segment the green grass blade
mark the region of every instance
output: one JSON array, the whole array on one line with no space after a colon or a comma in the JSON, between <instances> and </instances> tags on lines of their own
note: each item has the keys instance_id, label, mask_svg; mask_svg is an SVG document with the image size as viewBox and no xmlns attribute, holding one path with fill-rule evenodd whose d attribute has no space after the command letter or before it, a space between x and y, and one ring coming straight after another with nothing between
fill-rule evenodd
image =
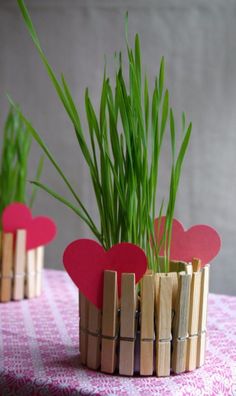
<instances>
[{"instance_id":1,"label":"green grass blade","mask_svg":"<svg viewBox=\"0 0 236 396\"><path fill-rule=\"evenodd\" d=\"M42 189L54 198L65 205L69 208L85 222L91 230L97 237L100 241L100 235L101 234L97 233L97 230L93 228L91 224L88 220L87 218L79 208L75 206L70 202L47 186L37 181L31 181L31 184L35 185L38 188Z\"/></svg>"}]
</instances>

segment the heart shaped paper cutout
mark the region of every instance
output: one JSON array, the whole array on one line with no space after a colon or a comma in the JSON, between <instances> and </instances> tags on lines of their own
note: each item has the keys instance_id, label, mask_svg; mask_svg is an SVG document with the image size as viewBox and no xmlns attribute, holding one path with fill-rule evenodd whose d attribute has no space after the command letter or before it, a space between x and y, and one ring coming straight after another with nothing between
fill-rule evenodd
<instances>
[{"instance_id":1,"label":"heart shaped paper cutout","mask_svg":"<svg viewBox=\"0 0 236 396\"><path fill-rule=\"evenodd\" d=\"M56 234L56 226L54 222L49 218L44 216L40 216L33 218L30 210L27 206L22 203L12 203L4 209L2 216L2 226L4 232L10 232L15 233L19 229L25 229L27 233L26 249L28 250L36 248L47 244L53 240Z\"/></svg>"},{"instance_id":2,"label":"heart shaped paper cutout","mask_svg":"<svg viewBox=\"0 0 236 396\"><path fill-rule=\"evenodd\" d=\"M97 308L102 309L103 281L104 270L108 270L117 271L118 295L120 298L121 288L121 273L135 273L136 284L140 280L146 271L147 267L147 260L144 251L137 246L130 243L121 243L114 245L110 250L105 251L102 246L93 240L87 239L80 239L74 241L68 245L64 252L63 258L63 262L66 270L73 281L79 289Z\"/></svg>"},{"instance_id":3,"label":"heart shaped paper cutout","mask_svg":"<svg viewBox=\"0 0 236 396\"><path fill-rule=\"evenodd\" d=\"M183 226L178 220L174 219L172 229L172 235L170 251L170 258L173 260L177 260L187 262L191 262L193 258L201 259L202 266L206 265L215 258L219 251L221 246L221 241L220 237L214 228L207 225L195 225L185 231ZM157 243L160 242L163 234L165 222L165 216L155 220L155 234ZM164 256L164 248L162 248L160 252L160 256Z\"/></svg>"}]
</instances>

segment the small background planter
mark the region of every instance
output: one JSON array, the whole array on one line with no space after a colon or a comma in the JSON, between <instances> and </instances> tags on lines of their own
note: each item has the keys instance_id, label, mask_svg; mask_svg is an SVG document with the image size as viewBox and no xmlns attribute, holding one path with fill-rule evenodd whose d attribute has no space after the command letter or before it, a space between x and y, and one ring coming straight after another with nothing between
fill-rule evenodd
<instances>
[{"instance_id":1,"label":"small background planter","mask_svg":"<svg viewBox=\"0 0 236 396\"><path fill-rule=\"evenodd\" d=\"M203 365L205 358L207 301L209 286L209 265L199 269L200 264L198 260L193 260L193 264L171 262L168 273L153 273L149 270L142 278L140 291L135 284L135 274L122 273L120 306L117 295L117 273L113 271L104 271L103 307L101 311L87 300L82 293L79 294L80 328L80 351L82 363L89 368L112 374L117 371L122 375L132 376L137 373L143 376L155 375L160 376L169 376L171 372L180 373L193 370Z\"/></svg>"},{"instance_id":2,"label":"small background planter","mask_svg":"<svg viewBox=\"0 0 236 396\"><path fill-rule=\"evenodd\" d=\"M15 238L13 233L2 233L1 238L0 260L1 276L0 302L7 302L11 300L21 300L25 298L31 298L40 296L42 285L42 270L44 262L44 247L42 246L26 251L26 231L22 229L16 231Z\"/></svg>"}]
</instances>

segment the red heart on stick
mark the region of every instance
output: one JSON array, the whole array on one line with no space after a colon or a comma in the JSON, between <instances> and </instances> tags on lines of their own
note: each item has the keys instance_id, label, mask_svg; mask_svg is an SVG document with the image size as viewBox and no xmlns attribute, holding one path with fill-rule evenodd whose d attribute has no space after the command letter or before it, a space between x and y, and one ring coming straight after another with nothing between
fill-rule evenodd
<instances>
[{"instance_id":1,"label":"red heart on stick","mask_svg":"<svg viewBox=\"0 0 236 396\"><path fill-rule=\"evenodd\" d=\"M22 203L12 203L4 209L2 217L2 224L4 232L8 232L15 233L19 229L25 229L27 232L26 250L34 249L40 246L46 245L53 240L56 234L56 226L54 222L49 218L44 216L40 216L33 218L30 210L27 206Z\"/></svg>"},{"instance_id":2,"label":"red heart on stick","mask_svg":"<svg viewBox=\"0 0 236 396\"><path fill-rule=\"evenodd\" d=\"M218 234L215 229L207 225L195 225L185 231L183 226L178 220L174 219L172 229L172 235L170 251L170 258L173 260L177 260L187 262L191 262L193 258L201 259L202 266L208 264L218 253L220 249L221 245L221 240ZM164 230L165 220L165 216L155 220L155 234L157 243L160 243ZM164 247L160 251L159 255L162 256L164 255Z\"/></svg>"},{"instance_id":3,"label":"red heart on stick","mask_svg":"<svg viewBox=\"0 0 236 396\"><path fill-rule=\"evenodd\" d=\"M100 309L102 308L103 284L103 278L104 270L108 270L117 271L118 292L119 298L121 293L121 273L135 273L136 277L136 283L140 280L146 271L147 267L147 259L143 250L137 246L130 243L120 243L113 246L110 250L105 251L102 246L93 240L87 239L82 239L71 242L64 251L63 262L66 270L73 281L83 294L95 305Z\"/></svg>"}]
</instances>

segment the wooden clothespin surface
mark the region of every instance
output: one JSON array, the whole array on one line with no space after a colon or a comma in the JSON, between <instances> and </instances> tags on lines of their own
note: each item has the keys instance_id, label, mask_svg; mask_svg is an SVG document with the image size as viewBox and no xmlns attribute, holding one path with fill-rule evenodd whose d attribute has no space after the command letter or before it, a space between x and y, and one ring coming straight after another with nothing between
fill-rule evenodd
<instances>
[{"instance_id":1,"label":"wooden clothespin surface","mask_svg":"<svg viewBox=\"0 0 236 396\"><path fill-rule=\"evenodd\" d=\"M193 258L192 260L192 264L193 272L199 272L201 269L201 260L197 258Z\"/></svg>"},{"instance_id":2,"label":"wooden clothespin surface","mask_svg":"<svg viewBox=\"0 0 236 396\"><path fill-rule=\"evenodd\" d=\"M87 299L82 292L79 291L79 345L81 361L82 364L86 364L87 360L87 336L88 316L88 305L89 303Z\"/></svg>"},{"instance_id":3,"label":"wooden clothespin surface","mask_svg":"<svg viewBox=\"0 0 236 396\"><path fill-rule=\"evenodd\" d=\"M198 338L199 316L200 299L201 279L201 272L193 272L191 283L190 299L189 316L189 335L187 349L187 355L186 370L191 371L196 368L197 360L197 344Z\"/></svg>"},{"instance_id":4,"label":"wooden clothespin surface","mask_svg":"<svg viewBox=\"0 0 236 396\"><path fill-rule=\"evenodd\" d=\"M102 318L102 338L101 361L101 371L108 373L113 373L116 367L116 348L117 326L117 310L118 306L117 283L117 272L113 271L109 271L105 270L104 273L103 301Z\"/></svg>"},{"instance_id":5,"label":"wooden clothespin surface","mask_svg":"<svg viewBox=\"0 0 236 396\"><path fill-rule=\"evenodd\" d=\"M26 273L25 294L27 298L31 298L35 297L35 290L36 270L36 251L37 250L33 249L26 252Z\"/></svg>"},{"instance_id":6,"label":"wooden clothespin surface","mask_svg":"<svg viewBox=\"0 0 236 396\"><path fill-rule=\"evenodd\" d=\"M36 265L35 272L36 270L35 279L35 296L37 297L41 295L42 287L42 272L44 264L44 246L38 246L40 247L36 248Z\"/></svg>"},{"instance_id":7,"label":"wooden clothespin surface","mask_svg":"<svg viewBox=\"0 0 236 396\"><path fill-rule=\"evenodd\" d=\"M179 276L179 287L177 303L175 316L173 322L173 342L172 365L173 371L176 373L180 373L185 371L186 367L187 340L188 334L189 307L190 297L190 293L191 275L180 271Z\"/></svg>"},{"instance_id":8,"label":"wooden clothespin surface","mask_svg":"<svg viewBox=\"0 0 236 396\"><path fill-rule=\"evenodd\" d=\"M87 342L87 367L96 370L100 367L101 361L101 311L93 304L89 301L88 310L88 323L87 330L88 328L87 337L88 337Z\"/></svg>"},{"instance_id":9,"label":"wooden clothespin surface","mask_svg":"<svg viewBox=\"0 0 236 396\"><path fill-rule=\"evenodd\" d=\"M16 235L15 247L14 268L14 274L13 299L16 300L22 300L24 297L24 287L26 258L26 231L24 230L17 230Z\"/></svg>"},{"instance_id":10,"label":"wooden clothespin surface","mask_svg":"<svg viewBox=\"0 0 236 396\"><path fill-rule=\"evenodd\" d=\"M207 307L208 303L209 281L209 269L210 269L209 265L207 265L202 268L201 272L202 274L201 278L200 295L199 321L198 332L197 358L197 367L201 367L204 363L205 357L206 339L207 319Z\"/></svg>"},{"instance_id":11,"label":"wooden clothespin surface","mask_svg":"<svg viewBox=\"0 0 236 396\"><path fill-rule=\"evenodd\" d=\"M0 258L1 262L1 292L0 301L3 302L7 302L11 300L12 289L13 273L13 256L14 258L13 251L13 246L14 238L12 233L4 233L1 235L1 254Z\"/></svg>"},{"instance_id":12,"label":"wooden clothespin surface","mask_svg":"<svg viewBox=\"0 0 236 396\"><path fill-rule=\"evenodd\" d=\"M170 367L171 345L171 331L172 309L172 301L173 279L172 275L168 274L155 274L155 306L156 340L156 376L170 376Z\"/></svg>"},{"instance_id":13,"label":"wooden clothespin surface","mask_svg":"<svg viewBox=\"0 0 236 396\"><path fill-rule=\"evenodd\" d=\"M154 334L154 276L151 272L142 278L141 285L141 337L140 360L140 375L153 375L153 356Z\"/></svg>"},{"instance_id":14,"label":"wooden clothespin surface","mask_svg":"<svg viewBox=\"0 0 236 396\"><path fill-rule=\"evenodd\" d=\"M123 273L121 279L121 299L120 322L120 344L119 367L119 373L122 375L128 375L132 376L134 372L134 350L136 331L136 318L135 320L136 312L136 308L137 302L135 282L135 273Z\"/></svg>"}]
</instances>

